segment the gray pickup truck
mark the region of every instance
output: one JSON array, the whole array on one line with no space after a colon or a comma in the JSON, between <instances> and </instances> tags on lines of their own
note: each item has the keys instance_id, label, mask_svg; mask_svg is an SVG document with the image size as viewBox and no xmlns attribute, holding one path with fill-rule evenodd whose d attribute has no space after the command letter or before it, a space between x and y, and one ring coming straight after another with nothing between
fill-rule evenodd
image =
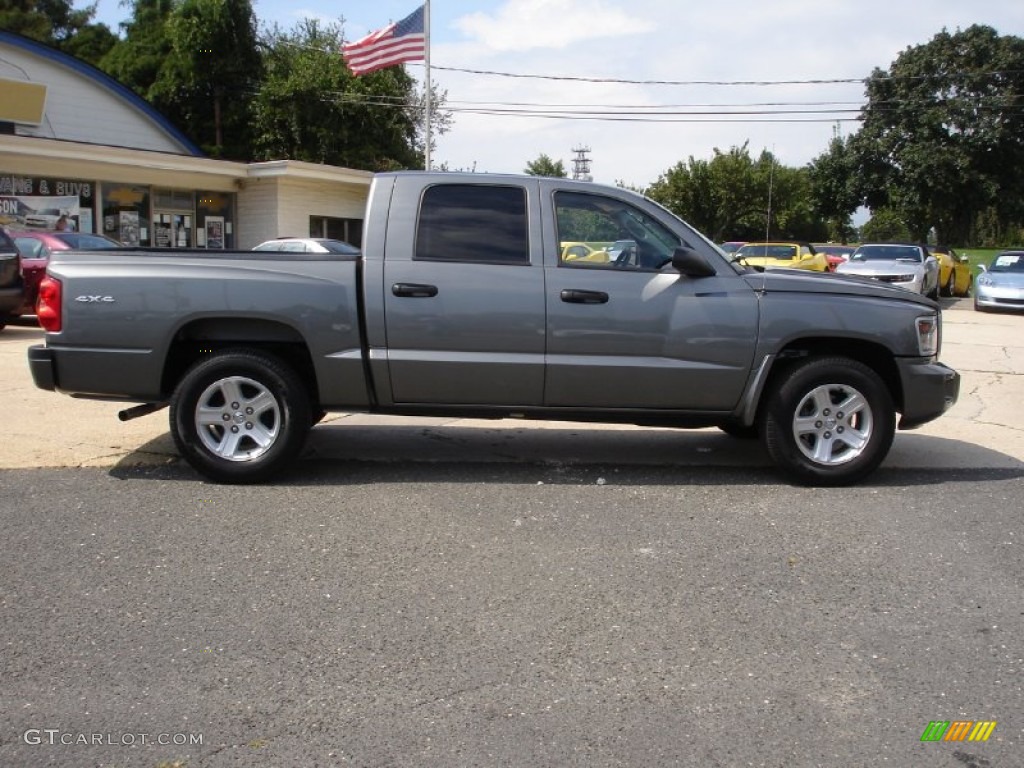
<instances>
[{"instance_id":1,"label":"gray pickup truck","mask_svg":"<svg viewBox=\"0 0 1024 768\"><path fill-rule=\"evenodd\" d=\"M263 481L294 462L314 424L330 409L397 414L617 422L686 428L717 427L738 437L760 436L773 460L793 481L821 485L852 484L879 466L891 446L897 421L904 430L941 416L958 398L959 375L938 361L942 316L934 301L862 278L786 270L755 271L730 262L711 242L657 204L626 190L567 180L516 176L407 172L375 176L365 215L363 252L356 255L138 250L55 253L40 291L38 313L47 340L27 353L36 386L77 396L142 403L121 413L125 419L170 405L170 429L180 453L199 472L222 483Z\"/></svg>"}]
</instances>

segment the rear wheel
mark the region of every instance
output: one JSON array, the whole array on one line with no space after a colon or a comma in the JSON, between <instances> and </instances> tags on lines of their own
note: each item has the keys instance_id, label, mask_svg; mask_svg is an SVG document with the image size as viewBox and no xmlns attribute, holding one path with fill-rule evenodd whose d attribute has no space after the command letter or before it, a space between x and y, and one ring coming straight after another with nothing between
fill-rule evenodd
<instances>
[{"instance_id":1,"label":"rear wheel","mask_svg":"<svg viewBox=\"0 0 1024 768\"><path fill-rule=\"evenodd\" d=\"M792 368L781 385L769 396L762 414L762 434L767 451L775 463L792 479L803 484L826 486L838 486L854 483L873 471L884 459L891 446L895 430L895 411L891 396L885 384L875 372L861 363L847 358L810 358Z\"/></svg>"},{"instance_id":2,"label":"rear wheel","mask_svg":"<svg viewBox=\"0 0 1024 768\"><path fill-rule=\"evenodd\" d=\"M247 483L267 479L286 468L303 448L312 420L308 391L293 369L274 357L253 350L238 349L224 351L193 366L180 381L171 399L170 426L175 443L182 456L200 473L218 482Z\"/></svg>"}]
</instances>

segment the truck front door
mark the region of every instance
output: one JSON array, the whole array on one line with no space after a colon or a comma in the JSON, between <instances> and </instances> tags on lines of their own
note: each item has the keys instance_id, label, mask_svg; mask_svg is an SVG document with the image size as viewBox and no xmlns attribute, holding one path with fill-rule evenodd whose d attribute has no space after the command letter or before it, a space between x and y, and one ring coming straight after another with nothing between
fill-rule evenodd
<instances>
[{"instance_id":1,"label":"truck front door","mask_svg":"<svg viewBox=\"0 0 1024 768\"><path fill-rule=\"evenodd\" d=\"M696 278L684 277L670 266L672 252L685 242L650 213L627 201L605 195L565 190L553 191L554 219L550 223L559 257L549 253L547 272L547 357L545 405L555 407L598 408L625 408L731 411L738 402L748 377L757 338L758 302L753 289L735 273ZM588 256L574 258L560 246L565 242L584 243L593 250Z\"/></svg>"}]
</instances>

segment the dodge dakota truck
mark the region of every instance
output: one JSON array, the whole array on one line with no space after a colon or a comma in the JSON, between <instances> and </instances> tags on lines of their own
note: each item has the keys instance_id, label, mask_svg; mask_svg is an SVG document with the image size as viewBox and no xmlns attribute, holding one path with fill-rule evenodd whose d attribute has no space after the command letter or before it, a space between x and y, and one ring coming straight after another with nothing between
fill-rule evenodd
<instances>
[{"instance_id":1,"label":"dodge dakota truck","mask_svg":"<svg viewBox=\"0 0 1024 768\"><path fill-rule=\"evenodd\" d=\"M125 250L53 254L36 309L46 340L27 353L36 386L77 396L139 403L120 414L126 419L169 405L170 429L179 452L197 471L218 482L265 481L294 462L314 424L329 410L418 415L591 421L692 428L717 427L737 437L761 437L772 460L794 482L827 486L854 483L876 468L888 453L896 427L912 428L940 416L958 398L959 374L939 362L941 314L933 300L867 279L784 269L757 271L732 262L713 243L656 203L627 190L561 179L494 175L405 172L376 175L368 195L361 254ZM587 259L574 258L567 242L589 246Z\"/></svg>"}]
</instances>

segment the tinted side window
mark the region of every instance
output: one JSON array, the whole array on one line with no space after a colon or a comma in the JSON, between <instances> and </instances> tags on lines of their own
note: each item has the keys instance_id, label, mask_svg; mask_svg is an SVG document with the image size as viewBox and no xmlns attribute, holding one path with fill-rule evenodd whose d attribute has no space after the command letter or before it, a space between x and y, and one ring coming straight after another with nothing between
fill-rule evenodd
<instances>
[{"instance_id":1,"label":"tinted side window","mask_svg":"<svg viewBox=\"0 0 1024 768\"><path fill-rule=\"evenodd\" d=\"M529 264L529 253L526 191L518 187L452 184L433 186L425 191L421 204L414 259L486 263Z\"/></svg>"}]
</instances>

